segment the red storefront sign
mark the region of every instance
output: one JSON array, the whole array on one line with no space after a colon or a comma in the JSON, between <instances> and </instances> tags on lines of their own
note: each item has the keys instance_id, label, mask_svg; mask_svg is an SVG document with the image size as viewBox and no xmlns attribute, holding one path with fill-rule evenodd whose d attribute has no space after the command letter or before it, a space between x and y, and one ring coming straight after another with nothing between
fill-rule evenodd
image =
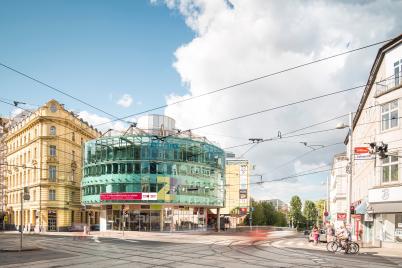
<instances>
[{"instance_id":1,"label":"red storefront sign","mask_svg":"<svg viewBox=\"0 0 402 268\"><path fill-rule=\"evenodd\" d=\"M347 217L346 213L337 213L337 220L346 220L346 215Z\"/></svg>"},{"instance_id":2,"label":"red storefront sign","mask_svg":"<svg viewBox=\"0 0 402 268\"><path fill-rule=\"evenodd\" d=\"M248 209L246 208L240 208L240 215L244 215L247 214Z\"/></svg>"},{"instance_id":3,"label":"red storefront sign","mask_svg":"<svg viewBox=\"0 0 402 268\"><path fill-rule=\"evenodd\" d=\"M142 200L142 193L138 193L132 192L133 193L126 192L128 193L101 193L100 195L100 199L101 201L118 200Z\"/></svg>"},{"instance_id":4,"label":"red storefront sign","mask_svg":"<svg viewBox=\"0 0 402 268\"><path fill-rule=\"evenodd\" d=\"M367 147L355 147L354 150L356 154L365 154L369 153L369 148Z\"/></svg>"}]
</instances>

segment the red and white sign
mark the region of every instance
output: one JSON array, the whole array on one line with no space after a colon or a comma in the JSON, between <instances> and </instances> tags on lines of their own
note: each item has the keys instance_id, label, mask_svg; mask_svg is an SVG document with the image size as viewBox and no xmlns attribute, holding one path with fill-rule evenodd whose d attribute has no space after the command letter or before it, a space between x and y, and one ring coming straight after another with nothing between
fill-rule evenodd
<instances>
[{"instance_id":1,"label":"red and white sign","mask_svg":"<svg viewBox=\"0 0 402 268\"><path fill-rule=\"evenodd\" d=\"M371 159L372 157L372 155L371 155L368 147L355 147L354 150L355 160L364 160Z\"/></svg>"},{"instance_id":2,"label":"red and white sign","mask_svg":"<svg viewBox=\"0 0 402 268\"><path fill-rule=\"evenodd\" d=\"M142 193L128 192L124 193L101 193L100 195L100 199L101 201L118 200L142 200Z\"/></svg>"},{"instance_id":3,"label":"red and white sign","mask_svg":"<svg viewBox=\"0 0 402 268\"><path fill-rule=\"evenodd\" d=\"M346 220L346 215L347 217L346 213L337 213L337 220L341 221Z\"/></svg>"},{"instance_id":4,"label":"red and white sign","mask_svg":"<svg viewBox=\"0 0 402 268\"><path fill-rule=\"evenodd\" d=\"M157 193L142 193L142 200L157 200Z\"/></svg>"}]
</instances>

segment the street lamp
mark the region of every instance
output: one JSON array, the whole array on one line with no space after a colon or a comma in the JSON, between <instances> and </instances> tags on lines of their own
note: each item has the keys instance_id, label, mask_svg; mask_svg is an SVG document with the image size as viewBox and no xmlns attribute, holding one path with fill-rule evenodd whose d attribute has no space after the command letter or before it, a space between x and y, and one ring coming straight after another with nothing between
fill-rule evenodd
<instances>
[{"instance_id":1,"label":"street lamp","mask_svg":"<svg viewBox=\"0 0 402 268\"><path fill-rule=\"evenodd\" d=\"M347 186L348 184L347 193L347 224L349 224L350 226L351 220L351 211L350 211L352 191L352 167L353 147L352 140L353 136L352 134L353 130L352 125L352 112L350 112L349 115L349 124L347 125L343 123L339 123L336 125L336 129L341 129L348 128L349 130L348 137L349 151L348 164L346 169L346 173L348 174Z\"/></svg>"}]
</instances>

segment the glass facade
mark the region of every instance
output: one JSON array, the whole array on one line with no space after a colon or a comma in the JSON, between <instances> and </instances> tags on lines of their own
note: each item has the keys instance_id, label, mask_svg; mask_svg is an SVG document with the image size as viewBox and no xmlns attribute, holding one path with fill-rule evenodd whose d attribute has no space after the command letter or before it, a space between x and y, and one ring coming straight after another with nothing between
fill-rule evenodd
<instances>
[{"instance_id":1,"label":"glass facade","mask_svg":"<svg viewBox=\"0 0 402 268\"><path fill-rule=\"evenodd\" d=\"M84 204L92 205L101 204L105 205L112 204L169 204L179 206L214 207L224 207L224 187L225 181L224 170L224 151L218 147L210 143L192 139L172 136L162 137L147 135L127 135L123 136L106 137L86 142L84 149L84 164L82 184L82 199Z\"/></svg>"}]
</instances>

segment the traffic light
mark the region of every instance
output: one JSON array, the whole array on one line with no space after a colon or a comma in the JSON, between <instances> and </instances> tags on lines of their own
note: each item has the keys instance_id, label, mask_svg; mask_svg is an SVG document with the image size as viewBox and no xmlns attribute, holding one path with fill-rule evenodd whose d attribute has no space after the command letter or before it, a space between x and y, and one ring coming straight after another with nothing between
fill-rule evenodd
<instances>
[{"instance_id":1,"label":"traffic light","mask_svg":"<svg viewBox=\"0 0 402 268\"><path fill-rule=\"evenodd\" d=\"M388 157L388 155L386 154L388 151L388 144L381 143L381 146L378 146L378 154L380 159L384 159Z\"/></svg>"},{"instance_id":2,"label":"traffic light","mask_svg":"<svg viewBox=\"0 0 402 268\"><path fill-rule=\"evenodd\" d=\"M350 214L355 214L355 207L354 206L350 206Z\"/></svg>"}]
</instances>

